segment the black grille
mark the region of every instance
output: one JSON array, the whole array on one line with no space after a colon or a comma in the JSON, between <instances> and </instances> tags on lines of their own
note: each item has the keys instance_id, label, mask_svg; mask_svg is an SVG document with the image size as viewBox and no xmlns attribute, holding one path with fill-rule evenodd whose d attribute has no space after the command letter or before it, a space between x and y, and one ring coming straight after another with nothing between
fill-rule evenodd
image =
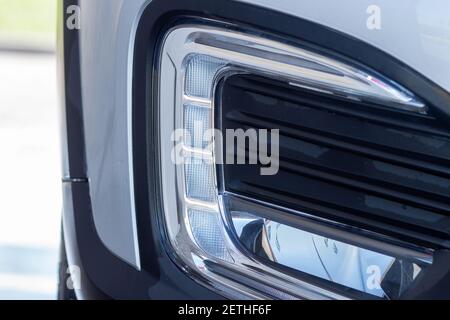
<instances>
[{"instance_id":1,"label":"black grille","mask_svg":"<svg viewBox=\"0 0 450 320\"><path fill-rule=\"evenodd\" d=\"M254 76L238 75L226 78L216 99L220 109L217 124L222 129L280 129L280 170L276 176L260 176L260 165L224 165L223 185L225 190L355 226L393 236L404 240L435 247L449 247L450 224L450 133L446 127L446 119L434 118L432 105L429 113L425 115L340 99L294 87L285 83Z\"/></svg>"}]
</instances>

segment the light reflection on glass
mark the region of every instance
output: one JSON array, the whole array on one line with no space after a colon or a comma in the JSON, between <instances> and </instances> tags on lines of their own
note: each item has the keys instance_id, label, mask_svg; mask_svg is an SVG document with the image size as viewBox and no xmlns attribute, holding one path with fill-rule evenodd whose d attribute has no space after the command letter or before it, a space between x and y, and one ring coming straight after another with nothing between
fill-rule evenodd
<instances>
[{"instance_id":1,"label":"light reflection on glass","mask_svg":"<svg viewBox=\"0 0 450 320\"><path fill-rule=\"evenodd\" d=\"M242 212L232 211L231 215L235 231L243 245L256 256L317 277L353 289L381 298L394 299L399 298L411 285L425 267L413 262L362 248L308 232L280 223Z\"/></svg>"}]
</instances>

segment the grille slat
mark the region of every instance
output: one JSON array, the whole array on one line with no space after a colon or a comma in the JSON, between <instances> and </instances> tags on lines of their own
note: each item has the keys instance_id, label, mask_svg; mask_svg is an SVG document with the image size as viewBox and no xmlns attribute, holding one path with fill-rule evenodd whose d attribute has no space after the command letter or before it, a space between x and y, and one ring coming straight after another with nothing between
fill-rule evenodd
<instances>
[{"instance_id":1,"label":"grille slat","mask_svg":"<svg viewBox=\"0 0 450 320\"><path fill-rule=\"evenodd\" d=\"M438 223L434 226L414 223L414 221L406 219L396 220L391 217L383 215L378 215L372 219L368 219L366 210L362 211L343 205L335 205L322 200L321 198L312 198L302 194L280 193L273 188L265 186L264 188L253 184L235 181L230 183L228 191L242 193L242 190L246 190L245 195L269 202L275 197L277 198L277 204L286 206L288 208L298 210L310 214L316 214L321 217L343 223L347 224L351 220L351 226L370 230L391 235L399 236L400 239L409 241L413 239L419 240L428 245L438 243L446 247L450 246L448 239L448 222L442 223ZM290 205L295 202L296 206ZM437 239L446 239L440 241Z\"/></svg>"},{"instance_id":2,"label":"grille slat","mask_svg":"<svg viewBox=\"0 0 450 320\"><path fill-rule=\"evenodd\" d=\"M343 150L351 153L358 154L372 158L386 161L391 163L441 176L450 177L450 168L442 164L438 161L432 162L422 159L407 157L403 151L394 150L395 154L381 148L376 148L361 144L352 143L341 139L340 137L325 133L297 128L290 127L281 122L277 121L260 120L261 117L257 115L250 116L240 112L232 112L226 116L228 120L232 120L238 125L237 128L245 126L248 128L267 129L281 129L279 133L296 139L308 141L315 144Z\"/></svg>"},{"instance_id":3,"label":"grille slat","mask_svg":"<svg viewBox=\"0 0 450 320\"><path fill-rule=\"evenodd\" d=\"M416 190L401 188L388 184L381 184L379 180L377 184L364 181L355 177L351 178L339 173L332 173L322 170L310 167L300 163L294 163L280 160L280 171L289 173L299 178L310 178L315 179L336 187L341 187L359 191L365 194L383 197L388 200L400 202L404 204L446 215L450 209L450 202L447 197L440 199L443 201L437 201L430 199L428 192L427 197ZM409 193L404 191L410 191Z\"/></svg>"},{"instance_id":4,"label":"grille slat","mask_svg":"<svg viewBox=\"0 0 450 320\"><path fill-rule=\"evenodd\" d=\"M294 109L288 114L280 114L276 120L261 115L263 110L254 110L251 108L240 113L242 115L232 114L229 117L243 117L261 121L272 125L279 125L287 130L296 131L306 131L330 138L360 146L366 146L373 149L383 150L398 155L403 154L415 159L422 160L431 161L445 165L450 165L450 141L446 139L424 135L414 135L406 131L401 131L397 129L384 128L360 121L344 121L334 114L327 114L327 116L315 113L314 114L308 109ZM243 100L242 105L251 105L256 102ZM274 106L274 108L284 109L284 105ZM387 136L391 139L386 141Z\"/></svg>"},{"instance_id":5,"label":"grille slat","mask_svg":"<svg viewBox=\"0 0 450 320\"><path fill-rule=\"evenodd\" d=\"M445 179L435 175L432 175L383 162L355 155L351 155L341 151L315 145L299 140L295 140L296 147L301 146L298 150L291 149L289 142L292 138L281 135L280 139L283 146L283 153L280 157L280 167L290 170L301 172L305 172L305 170L313 170L313 175L316 175L318 178L327 174L333 178L327 180L338 182L342 178L350 179L349 186L358 186L361 182L374 186L374 188L367 188L367 190L373 189L377 187L384 189L384 194L389 194L396 191L422 197L442 203L436 207L444 207L445 212L448 212L450 201L450 180ZM249 126L241 126L245 131ZM359 163L358 168L353 164ZM246 152L251 152L246 148ZM303 150L308 150L305 154Z\"/></svg>"},{"instance_id":6,"label":"grille slat","mask_svg":"<svg viewBox=\"0 0 450 320\"><path fill-rule=\"evenodd\" d=\"M283 90L281 95L279 89L274 89L272 83L265 84L263 78L256 81L248 81L244 78L239 81L229 85L246 92L265 95L271 98L304 105L316 109L369 121L384 126L389 126L394 128L410 130L432 135L440 136L444 138L450 138L450 133L445 125L437 124L436 120L433 116L421 114L413 114L400 110L387 110L384 108L371 105L371 112L366 112L365 108L361 108L360 105L353 107L347 103L343 103L346 107L339 106L339 100L322 97L318 97L314 100L310 100L310 93L306 94L298 91L293 91L291 86L280 84ZM392 117L393 112L396 116Z\"/></svg>"}]
</instances>

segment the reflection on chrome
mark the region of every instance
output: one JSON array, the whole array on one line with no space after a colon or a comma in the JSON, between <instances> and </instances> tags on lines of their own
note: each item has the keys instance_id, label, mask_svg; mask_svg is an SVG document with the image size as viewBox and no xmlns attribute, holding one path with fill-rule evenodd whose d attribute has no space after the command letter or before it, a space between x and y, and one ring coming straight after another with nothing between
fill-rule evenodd
<instances>
[{"instance_id":1,"label":"reflection on chrome","mask_svg":"<svg viewBox=\"0 0 450 320\"><path fill-rule=\"evenodd\" d=\"M325 280L381 298L392 299L398 298L409 289L416 278L426 267L427 263L420 265L407 259L397 258L341 242L298 229L290 226L242 212L232 211L231 215L235 231L243 245L252 253L260 258L267 259L278 264Z\"/></svg>"}]
</instances>

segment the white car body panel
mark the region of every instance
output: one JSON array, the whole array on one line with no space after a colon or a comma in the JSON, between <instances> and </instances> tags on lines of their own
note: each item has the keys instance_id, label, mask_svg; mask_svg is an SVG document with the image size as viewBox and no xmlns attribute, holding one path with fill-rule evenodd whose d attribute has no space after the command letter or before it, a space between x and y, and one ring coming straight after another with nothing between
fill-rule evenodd
<instances>
[{"instance_id":1,"label":"white car body panel","mask_svg":"<svg viewBox=\"0 0 450 320\"><path fill-rule=\"evenodd\" d=\"M140 268L134 200L131 134L131 88L133 53L135 31L141 15L149 0L80 0L81 11L80 52L87 167L95 226L102 241L113 253L136 268ZM310 20L345 33L375 46L402 61L448 91L450 91L450 2L446 0L349 0L340 2L327 0L240 0L244 2L261 6L301 18ZM366 9L371 5L377 5L380 9L380 30L367 28L367 20L370 16Z\"/></svg>"}]
</instances>

